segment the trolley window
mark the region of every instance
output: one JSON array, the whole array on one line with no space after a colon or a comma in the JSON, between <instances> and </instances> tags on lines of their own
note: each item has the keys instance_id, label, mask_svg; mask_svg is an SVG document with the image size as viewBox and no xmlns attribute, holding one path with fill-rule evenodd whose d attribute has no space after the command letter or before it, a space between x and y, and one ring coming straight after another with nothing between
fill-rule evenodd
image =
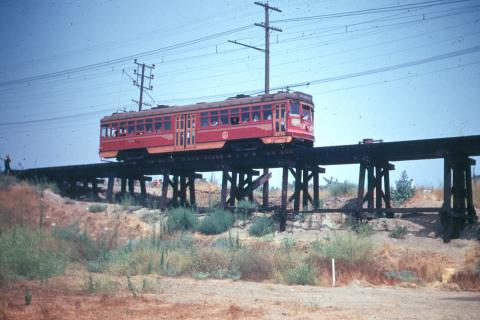
<instances>
[{"instance_id":1,"label":"trolley window","mask_svg":"<svg viewBox=\"0 0 480 320\"><path fill-rule=\"evenodd\" d=\"M228 125L229 121L228 120L228 110L222 110L221 109L220 114L221 125Z\"/></svg>"},{"instance_id":2,"label":"trolley window","mask_svg":"<svg viewBox=\"0 0 480 320\"><path fill-rule=\"evenodd\" d=\"M261 118L261 107L259 106L254 106L252 109L252 118L253 122L256 122L260 120Z\"/></svg>"},{"instance_id":3,"label":"trolley window","mask_svg":"<svg viewBox=\"0 0 480 320\"><path fill-rule=\"evenodd\" d=\"M210 112L210 125L213 126L218 126L219 122L218 115L218 111L214 111Z\"/></svg>"},{"instance_id":4,"label":"trolley window","mask_svg":"<svg viewBox=\"0 0 480 320\"><path fill-rule=\"evenodd\" d=\"M239 109L237 108L235 108L230 110L230 124L233 125L238 125L239 123Z\"/></svg>"},{"instance_id":5,"label":"trolley window","mask_svg":"<svg viewBox=\"0 0 480 320\"><path fill-rule=\"evenodd\" d=\"M135 130L135 122L133 121L129 121L128 124L128 134L134 134Z\"/></svg>"},{"instance_id":6,"label":"trolley window","mask_svg":"<svg viewBox=\"0 0 480 320\"><path fill-rule=\"evenodd\" d=\"M299 103L295 101L292 101L290 104L290 114L294 115L298 115L300 114L299 111Z\"/></svg>"},{"instance_id":7,"label":"trolley window","mask_svg":"<svg viewBox=\"0 0 480 320\"><path fill-rule=\"evenodd\" d=\"M156 118L155 121L155 130L158 134L162 129L162 123L163 119L161 118Z\"/></svg>"},{"instance_id":8,"label":"trolley window","mask_svg":"<svg viewBox=\"0 0 480 320\"><path fill-rule=\"evenodd\" d=\"M147 133L152 133L153 126L152 119L147 119L145 122L145 129Z\"/></svg>"},{"instance_id":9,"label":"trolley window","mask_svg":"<svg viewBox=\"0 0 480 320\"><path fill-rule=\"evenodd\" d=\"M126 128L126 124L125 122L121 122L119 126L119 136L125 136L127 132Z\"/></svg>"},{"instance_id":10,"label":"trolley window","mask_svg":"<svg viewBox=\"0 0 480 320\"><path fill-rule=\"evenodd\" d=\"M171 129L171 117L165 117L164 120L164 125L165 131L170 131Z\"/></svg>"},{"instance_id":11,"label":"trolley window","mask_svg":"<svg viewBox=\"0 0 480 320\"><path fill-rule=\"evenodd\" d=\"M202 112L201 115L201 127L203 128L208 127L208 112Z\"/></svg>"},{"instance_id":12,"label":"trolley window","mask_svg":"<svg viewBox=\"0 0 480 320\"><path fill-rule=\"evenodd\" d=\"M101 137L108 137L108 135L109 125L102 125L101 128Z\"/></svg>"},{"instance_id":13,"label":"trolley window","mask_svg":"<svg viewBox=\"0 0 480 320\"><path fill-rule=\"evenodd\" d=\"M113 137L117 137L119 135L118 132L118 123L113 123L115 124L112 124L111 132L111 136Z\"/></svg>"},{"instance_id":14,"label":"trolley window","mask_svg":"<svg viewBox=\"0 0 480 320\"><path fill-rule=\"evenodd\" d=\"M312 116L310 107L306 105L302 105L302 119L308 121L312 121Z\"/></svg>"},{"instance_id":15,"label":"trolley window","mask_svg":"<svg viewBox=\"0 0 480 320\"><path fill-rule=\"evenodd\" d=\"M241 122L244 123L248 123L250 120L250 108L246 107L242 108L241 109Z\"/></svg>"},{"instance_id":16,"label":"trolley window","mask_svg":"<svg viewBox=\"0 0 480 320\"><path fill-rule=\"evenodd\" d=\"M264 105L262 109L263 109L263 120L271 120L272 118L272 105Z\"/></svg>"},{"instance_id":17,"label":"trolley window","mask_svg":"<svg viewBox=\"0 0 480 320\"><path fill-rule=\"evenodd\" d=\"M140 134L139 135L144 133L144 120L137 120L136 123L136 134Z\"/></svg>"}]
</instances>

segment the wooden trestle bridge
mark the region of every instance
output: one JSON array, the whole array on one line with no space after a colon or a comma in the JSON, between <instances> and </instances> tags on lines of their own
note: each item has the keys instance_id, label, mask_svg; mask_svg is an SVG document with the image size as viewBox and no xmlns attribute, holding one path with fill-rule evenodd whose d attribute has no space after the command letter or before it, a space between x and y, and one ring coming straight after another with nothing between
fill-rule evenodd
<instances>
[{"instance_id":1,"label":"wooden trestle bridge","mask_svg":"<svg viewBox=\"0 0 480 320\"><path fill-rule=\"evenodd\" d=\"M225 207L233 207L237 201L244 199L253 200L253 191L263 184L263 208L269 208L268 181L272 174L269 169L282 168L282 183L281 202L278 206L280 219L280 230L284 231L288 212L298 213L310 203L314 212L350 212L359 217L366 213L392 217L394 212L439 212L444 231L444 241L458 237L461 230L467 223L475 223L477 219L472 193L471 167L476 161L470 157L480 155L480 135L471 136L391 142L372 143L310 148L294 148L237 152L220 150L205 152L195 152L167 154L155 158L132 161L41 168L18 171L15 173L22 178L41 178L54 181L65 191L73 191L79 184L87 188L90 184L94 194L98 194L98 184L107 179L106 190L106 197L111 203L114 199L113 187L116 178L121 180L121 196L128 191L134 193L135 180L139 181L142 197L147 198L145 181L151 180L150 175L163 175L162 194L160 206L163 210L168 206L195 206L195 179L202 177L201 172L222 171L221 205ZM390 162L426 159L444 159L444 180L443 205L439 208L392 208L391 201L389 172L396 167ZM319 192L319 174L325 172L325 165L359 164L358 194L356 204L352 208L336 209L320 209ZM287 191L289 172L293 175L294 183L294 194L288 198ZM288 202L293 202L293 210L287 211ZM170 187L173 191L170 199L166 198ZM309 191L309 184L313 184L313 195Z\"/></svg>"}]
</instances>

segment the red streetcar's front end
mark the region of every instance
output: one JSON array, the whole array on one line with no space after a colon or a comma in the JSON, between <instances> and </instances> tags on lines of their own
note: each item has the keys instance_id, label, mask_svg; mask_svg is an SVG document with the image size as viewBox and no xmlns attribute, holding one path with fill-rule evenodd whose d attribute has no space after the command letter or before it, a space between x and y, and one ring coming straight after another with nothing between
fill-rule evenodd
<instances>
[{"instance_id":1,"label":"red streetcar's front end","mask_svg":"<svg viewBox=\"0 0 480 320\"><path fill-rule=\"evenodd\" d=\"M313 145L314 137L314 120L313 103L302 101L304 100L290 100L289 105L287 119L287 123L286 127L287 135L292 136L295 140L306 141Z\"/></svg>"}]
</instances>

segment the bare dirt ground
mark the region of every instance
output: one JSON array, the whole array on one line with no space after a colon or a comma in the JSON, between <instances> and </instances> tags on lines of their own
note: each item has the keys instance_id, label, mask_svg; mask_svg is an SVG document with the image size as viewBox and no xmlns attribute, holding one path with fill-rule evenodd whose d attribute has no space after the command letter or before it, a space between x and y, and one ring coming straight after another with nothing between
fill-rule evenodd
<instances>
[{"instance_id":1,"label":"bare dirt ground","mask_svg":"<svg viewBox=\"0 0 480 320\"><path fill-rule=\"evenodd\" d=\"M48 284L29 282L16 283L14 287L0 292L0 319L143 319L446 319L476 319L480 313L480 293L450 291L425 288L375 287L355 281L348 286L337 288L327 288L307 286L288 286L279 284L224 280L197 280L182 278L149 277L157 283L154 293L142 294L134 296L124 289L113 294L101 294L91 295L85 292L79 282L81 275L52 278ZM26 283L31 287L33 297L31 306L24 306L23 287Z\"/></svg>"}]
</instances>

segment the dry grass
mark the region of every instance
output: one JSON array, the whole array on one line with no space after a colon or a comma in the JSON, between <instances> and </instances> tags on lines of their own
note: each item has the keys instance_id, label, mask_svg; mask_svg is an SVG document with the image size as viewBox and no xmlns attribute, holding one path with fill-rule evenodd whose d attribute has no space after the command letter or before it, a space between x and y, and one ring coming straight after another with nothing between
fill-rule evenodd
<instances>
[{"instance_id":1,"label":"dry grass","mask_svg":"<svg viewBox=\"0 0 480 320\"><path fill-rule=\"evenodd\" d=\"M120 213L112 215L110 206L105 213L100 214L96 213L92 213L88 211L88 203L83 203L79 201L75 203L65 203L65 199L49 190L40 190L34 185L29 184L25 182L13 183L9 188L0 187L0 229L8 228L15 225L26 226L39 226L41 222L43 228L47 230L53 230L56 228L62 228L74 224L78 224L81 232L85 232L94 239L111 239L120 244L124 244L130 239L134 239L147 236L151 233L151 227L135 216Z\"/></svg>"},{"instance_id":2,"label":"dry grass","mask_svg":"<svg viewBox=\"0 0 480 320\"><path fill-rule=\"evenodd\" d=\"M13 184L10 188L0 188L0 228L7 228L16 225L39 225L41 216L40 195L34 187L26 183Z\"/></svg>"},{"instance_id":3,"label":"dry grass","mask_svg":"<svg viewBox=\"0 0 480 320\"><path fill-rule=\"evenodd\" d=\"M480 292L480 274L477 270L466 269L456 273L451 277L450 282L456 284L462 290L475 291Z\"/></svg>"},{"instance_id":4,"label":"dry grass","mask_svg":"<svg viewBox=\"0 0 480 320\"><path fill-rule=\"evenodd\" d=\"M413 249L409 250L403 248L395 247L388 245L383 245L378 254L378 261L388 269L392 271L411 271L417 278L423 282L427 282L446 281L449 274L449 270L453 267L453 262L449 260L446 256L436 253Z\"/></svg>"}]
</instances>

